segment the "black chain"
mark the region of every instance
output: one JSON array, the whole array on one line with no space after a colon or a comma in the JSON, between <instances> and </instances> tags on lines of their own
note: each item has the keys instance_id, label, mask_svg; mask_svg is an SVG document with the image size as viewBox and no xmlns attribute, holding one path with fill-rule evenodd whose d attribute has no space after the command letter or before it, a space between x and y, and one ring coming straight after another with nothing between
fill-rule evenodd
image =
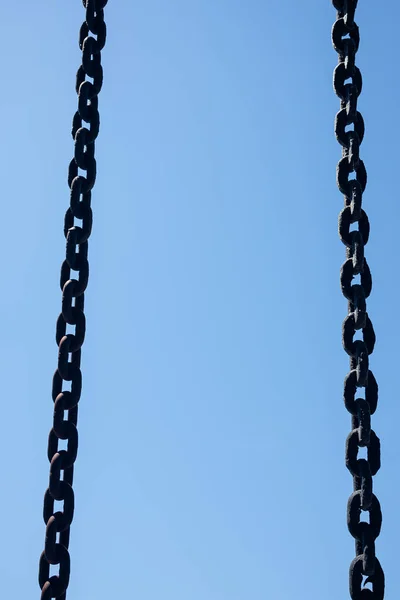
<instances>
[{"instance_id":1,"label":"black chain","mask_svg":"<svg viewBox=\"0 0 400 600\"><path fill-rule=\"evenodd\" d=\"M70 531L74 510L73 474L78 445L77 416L82 387L81 360L81 349L85 336L84 294L89 279L88 242L92 227L91 192L96 179L95 142L99 132L98 95L102 87L103 73L101 62L101 52L106 42L106 26L104 20L104 8L109 0L82 0L86 13L86 18L80 30L79 45L82 52L82 64L77 71L76 88L78 96L78 110L73 117L72 134L75 145L74 157L69 165L68 182L70 189L70 206L65 214L64 233L66 240L66 257L61 268L62 311L57 321L56 340L58 347L58 366L53 378L52 396L54 403L53 425L48 439L48 458L50 462L49 486L45 493L43 514L46 527L45 546L39 563L39 582L42 600L54 598L65 600L70 576L70 556L68 551ZM59 565L57 575L50 576L50 565ZM54 512L55 501L63 502L63 510ZM67 449L59 449L59 440L66 440ZM68 325L75 327L73 333L66 332ZM71 270L78 272L77 278L71 278ZM86 172L85 176L79 175L79 169ZM67 382L68 389L63 389L63 382ZM83 121L89 124L89 128L82 126ZM75 224L75 219L81 221L80 225ZM63 419L66 410L68 419Z\"/></svg>"},{"instance_id":2,"label":"black chain","mask_svg":"<svg viewBox=\"0 0 400 600\"><path fill-rule=\"evenodd\" d=\"M346 441L346 465L353 477L354 491L348 500L347 519L349 532L355 538L356 556L350 567L350 595L353 600L382 600L384 596L384 574L375 552L375 541L380 532L382 520L380 504L373 492L373 477L380 468L380 440L371 428L371 416L377 408L378 388L374 375L369 369L369 356L374 351L375 333L366 309L366 301L372 290L371 274L363 251L369 237L369 220L362 206L362 197L367 181L366 169L358 154L364 135L364 123L362 115L357 109L357 101L362 89L362 79L360 71L355 65L355 57L360 43L359 30L354 20L358 0L331 0L338 13L332 31L333 45L339 56L339 62L334 72L334 89L341 102L341 108L335 118L335 135L343 150L337 169L337 184L345 200L345 205L339 216L339 237L346 247L346 260L341 269L341 289L348 302L348 316L344 319L342 335L344 349L350 357L350 370L344 382L344 400L346 408L352 415L352 430ZM359 448L367 448L367 458L358 458ZM369 522L361 520L361 512L369 512ZM364 398L356 398L358 388L364 388ZM362 332L362 339L354 339L357 331ZM356 276L359 282L352 283Z\"/></svg>"}]
</instances>

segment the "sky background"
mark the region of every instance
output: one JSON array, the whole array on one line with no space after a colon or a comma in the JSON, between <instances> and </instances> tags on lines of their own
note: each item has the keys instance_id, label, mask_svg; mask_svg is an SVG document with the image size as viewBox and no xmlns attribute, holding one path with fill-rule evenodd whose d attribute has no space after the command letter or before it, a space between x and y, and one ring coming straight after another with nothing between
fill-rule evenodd
<instances>
[{"instance_id":1,"label":"sky background","mask_svg":"<svg viewBox=\"0 0 400 600\"><path fill-rule=\"evenodd\" d=\"M99 100L101 128L96 148L98 176L93 194L94 226L89 245L90 279L86 297L87 333L82 355L83 387L79 417L79 450L75 473L76 510L71 532L70 600L133 598L148 600L347 599L349 565L355 549L346 525L346 505L353 483L344 463L344 444L351 425L341 397L349 362L341 346L341 324L348 308L338 283L345 250L337 236L337 217L343 201L334 181L340 153L332 128L339 101L332 89L332 73L338 59L329 39L336 12L329 1L209 0L110 0L106 8L108 39L102 55L105 82ZM67 168L73 153L71 121L77 105L74 76L81 60L77 37L84 14L82 1L3 2L0 24L2 142L0 146L3 227L0 238L3 291L1 298L2 332L0 351L2 406L0 524L0 574L3 597L39 598L38 560L44 544L43 495L48 483L47 438L52 421L51 381L56 364L55 323L61 307L59 273L64 254L63 217L69 202ZM357 60L365 82L359 104L367 126L361 152L370 178L363 202L372 223L366 254L375 284L367 306L378 338L371 365L380 386L380 403L372 425L382 442L382 466L373 488L381 502L384 520L376 551L386 572L387 598L394 598L398 584L399 424L398 381L399 341L398 191L399 147L398 2L387 0L384 11L363 0L356 13L362 40Z\"/></svg>"}]
</instances>

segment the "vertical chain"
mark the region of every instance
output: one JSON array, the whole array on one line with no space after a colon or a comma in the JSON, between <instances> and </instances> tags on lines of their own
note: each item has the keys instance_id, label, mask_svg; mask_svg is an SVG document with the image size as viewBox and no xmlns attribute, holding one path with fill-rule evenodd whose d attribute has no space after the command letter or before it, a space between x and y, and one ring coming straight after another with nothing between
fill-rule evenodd
<instances>
[{"instance_id":1,"label":"vertical chain","mask_svg":"<svg viewBox=\"0 0 400 600\"><path fill-rule=\"evenodd\" d=\"M347 521L349 532L355 539L355 558L350 565L350 595L353 600L382 600L384 596L384 574L375 553L375 541L380 532L382 520L380 504L373 492L373 477L380 468L380 440L371 428L371 416L377 408L378 388L375 378L369 367L369 357L373 352L375 341L375 333L366 308L366 300L370 295L372 287L371 273L364 255L364 248L368 241L370 227L368 217L362 207L363 193L366 187L367 177L365 166L358 153L364 136L364 120L357 107L357 101L362 89L362 77L355 60L360 40L358 27L354 20L358 0L331 0L338 13L332 31L332 42L340 60L334 71L333 85L335 92L340 99L340 109L335 118L335 135L342 148L342 157L337 166L337 183L340 191L344 196L344 207L339 216L339 237L346 247L346 259L341 270L341 290L348 302L348 314L343 323L342 336L344 349L350 357L350 371L344 381L344 398L345 406L352 416L352 430L346 441L346 465L353 477L353 492L348 500ZM359 448L366 448L366 458L358 458ZM368 523L360 518L363 512L369 515ZM364 390L364 398L356 397L358 390Z\"/></svg>"},{"instance_id":2,"label":"vertical chain","mask_svg":"<svg viewBox=\"0 0 400 600\"><path fill-rule=\"evenodd\" d=\"M77 416L82 387L81 360L81 349L85 336L86 323L84 311L84 295L89 279L88 242L92 227L91 192L96 179L95 141L99 132L98 95L102 87L103 73L101 62L101 52L106 42L106 26L104 20L104 8L109 0L82 0L86 13L86 18L80 29L79 44L82 54L82 63L77 72L76 89L78 96L78 110L73 117L72 132L74 143L74 157L69 165L68 182L70 189L70 205L65 214L64 233L66 240L66 256L61 268L62 309L57 321L56 340L58 347L58 366L53 378L52 396L54 403L53 424L48 441L48 457L50 464L49 485L45 493L43 516L46 527L45 544L39 563L39 582L42 600L54 598L65 600L70 576L69 536L74 513L73 471L78 447ZM58 575L50 575L51 565L58 565ZM55 511L55 502L63 502L62 510ZM67 449L59 449L59 440L63 440ZM72 277L71 271L77 271L77 277ZM86 173L80 176L79 169ZM68 327L73 328L73 332L69 332ZM89 127L83 126L84 121Z\"/></svg>"}]
</instances>

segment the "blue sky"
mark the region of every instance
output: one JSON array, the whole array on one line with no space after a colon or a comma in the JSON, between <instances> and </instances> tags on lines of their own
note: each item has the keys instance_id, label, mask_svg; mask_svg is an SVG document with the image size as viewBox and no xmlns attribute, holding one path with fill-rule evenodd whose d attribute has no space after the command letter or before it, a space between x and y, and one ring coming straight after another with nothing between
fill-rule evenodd
<instances>
[{"instance_id":1,"label":"blue sky","mask_svg":"<svg viewBox=\"0 0 400 600\"><path fill-rule=\"evenodd\" d=\"M105 81L100 100L101 129L96 148L98 176L93 195L94 224L89 246L90 280L86 298L87 332L82 361L84 388L79 411L79 451L75 474L76 511L72 527L70 599L125 597L171 600L280 600L348 597L348 567L355 550L346 526L346 504L353 484L344 464L344 444L351 423L342 401L342 384L349 365L341 344L341 324L348 308L339 288L339 271L345 252L337 236L337 217L343 202L335 184L335 168L341 152L332 132L338 101L332 90L332 72L337 60L329 35L336 14L329 1L289 2L185 0L110 1L106 8L108 39L103 55ZM4 4L0 27L3 91L1 96L2 126L2 340L0 355L2 378L2 468L0 572L4 596L39 597L37 567L44 540L42 502L48 479L47 438L52 419L51 378L56 365L55 324L61 305L59 271L64 251L63 218L69 200L66 173L73 151L70 127L77 103L73 83L81 58L77 42L83 11L82 2L21 2ZM378 339L370 364L380 385L380 403L372 425L382 442L382 468L374 482L385 518L376 550L387 576L387 597L392 597L397 583L398 483L398 424L400 420L396 374L399 350L397 227L399 216L397 181L399 120L398 49L395 45L400 10L394 0L388 0L385 11L376 11L376 3L359 2L357 19L362 33L357 60L365 83L359 105L367 126L361 152L370 178L363 202L371 220L371 236L366 252L375 285L368 306Z\"/></svg>"}]
</instances>

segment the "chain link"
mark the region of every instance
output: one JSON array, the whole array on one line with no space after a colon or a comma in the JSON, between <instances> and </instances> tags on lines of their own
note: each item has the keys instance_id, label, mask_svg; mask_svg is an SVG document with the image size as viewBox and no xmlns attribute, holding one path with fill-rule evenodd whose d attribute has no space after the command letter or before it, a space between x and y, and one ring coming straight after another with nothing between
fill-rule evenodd
<instances>
[{"instance_id":1,"label":"chain link","mask_svg":"<svg viewBox=\"0 0 400 600\"><path fill-rule=\"evenodd\" d=\"M101 52L106 42L106 26L104 20L104 8L109 0L82 0L86 13L86 18L80 30L79 45L82 52L82 64L77 71L76 88L78 96L78 110L73 117L72 132L75 147L74 157L69 165L68 182L70 189L70 205L65 214L64 233L66 240L66 257L61 268L60 284L62 292L62 309L56 324L56 340L58 347L58 366L53 378L52 396L54 403L53 424L48 441L48 457L50 464L49 488L45 491L43 517L46 527L45 546L40 558L39 569L39 583L41 590L41 600L54 598L65 600L70 576L69 535L74 513L73 473L78 447L78 435L77 428L78 406L82 388L81 359L81 348L85 339L86 321L84 311L84 295L89 279L88 242L92 227L91 192L96 180L95 141L99 132L98 95L103 83L103 70L101 64ZM50 575L50 565L58 565L58 575ZM63 502L62 510L55 511L55 502ZM66 441L66 449L59 449L59 440ZM74 333L67 332L68 325L74 328ZM71 271L77 271L77 278L72 277ZM85 175L79 175L79 170L86 171ZM64 384L70 389L63 389Z\"/></svg>"},{"instance_id":2,"label":"chain link","mask_svg":"<svg viewBox=\"0 0 400 600\"><path fill-rule=\"evenodd\" d=\"M382 521L380 504L373 492L373 477L380 468L380 440L371 428L371 416L377 408L378 388L375 378L369 367L369 356L373 353L375 342L375 333L366 309L366 300L371 293L372 285L371 273L364 255L364 248L368 241L370 229L368 217L362 206L362 198L367 182L367 173L363 162L360 158L360 148L365 132L364 120L357 107L358 98L362 90L362 75L354 61L360 42L359 29L354 20L358 0L331 0L338 14L332 30L332 43L340 59L334 71L333 84L335 92L340 99L340 109L335 118L335 135L342 148L342 157L337 166L337 184L344 197L345 205L339 216L339 236L346 248L346 260L342 266L340 279L342 292L348 302L348 314L343 323L342 336L344 349L350 357L350 371L344 381L344 398L345 406L352 416L352 430L347 439L345 457L347 467L353 477L353 492L348 501L347 520L349 532L355 538L356 556L350 567L350 595L353 600L382 600L384 596L384 575L380 564L375 555L375 541L380 532ZM366 448L367 458L358 458L359 448ZM365 398L356 398L358 388L364 389ZM361 520L362 511L369 514L369 521ZM353 283L354 277L358 277L358 282ZM362 335L356 339L357 332Z\"/></svg>"}]
</instances>

